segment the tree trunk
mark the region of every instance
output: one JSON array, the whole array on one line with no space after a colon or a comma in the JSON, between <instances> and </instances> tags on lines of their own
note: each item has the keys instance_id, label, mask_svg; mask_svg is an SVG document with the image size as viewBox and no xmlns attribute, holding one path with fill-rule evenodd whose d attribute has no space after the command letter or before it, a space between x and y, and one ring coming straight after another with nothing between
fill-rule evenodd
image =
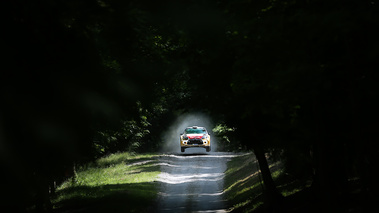
<instances>
[{"instance_id":1,"label":"tree trunk","mask_svg":"<svg viewBox=\"0 0 379 213\"><path fill-rule=\"evenodd\" d=\"M258 161L260 168L262 176L265 189L264 193L265 199L265 205L268 212L279 212L281 204L283 197L278 191L272 178L268 163L264 152L262 148L259 145L254 148L254 152Z\"/></svg>"}]
</instances>

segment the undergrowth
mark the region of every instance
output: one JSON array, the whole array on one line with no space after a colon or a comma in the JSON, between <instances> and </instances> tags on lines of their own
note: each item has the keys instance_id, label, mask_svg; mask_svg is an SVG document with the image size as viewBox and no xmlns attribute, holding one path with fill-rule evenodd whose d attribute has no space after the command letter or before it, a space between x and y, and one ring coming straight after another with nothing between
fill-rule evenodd
<instances>
[{"instance_id":1,"label":"undergrowth","mask_svg":"<svg viewBox=\"0 0 379 213\"><path fill-rule=\"evenodd\" d=\"M264 202L262 193L264 189L258 163L253 153L248 153L246 154L235 157L230 161L228 163L228 168L225 173L224 192L229 204L231 212L253 212L263 208L263 204ZM293 194L305 188L304 183L292 178L285 173L281 166L280 162L273 163L269 161L271 174L280 193L285 197Z\"/></svg>"}]
</instances>

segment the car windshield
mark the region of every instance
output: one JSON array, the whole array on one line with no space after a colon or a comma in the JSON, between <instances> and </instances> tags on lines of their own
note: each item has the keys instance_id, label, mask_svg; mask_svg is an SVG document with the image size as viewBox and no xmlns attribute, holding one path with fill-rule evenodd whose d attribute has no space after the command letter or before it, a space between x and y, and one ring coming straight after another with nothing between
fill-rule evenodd
<instances>
[{"instance_id":1,"label":"car windshield","mask_svg":"<svg viewBox=\"0 0 379 213\"><path fill-rule=\"evenodd\" d=\"M204 129L199 129L187 128L189 129L185 129L185 133L188 134L206 134L206 130Z\"/></svg>"}]
</instances>

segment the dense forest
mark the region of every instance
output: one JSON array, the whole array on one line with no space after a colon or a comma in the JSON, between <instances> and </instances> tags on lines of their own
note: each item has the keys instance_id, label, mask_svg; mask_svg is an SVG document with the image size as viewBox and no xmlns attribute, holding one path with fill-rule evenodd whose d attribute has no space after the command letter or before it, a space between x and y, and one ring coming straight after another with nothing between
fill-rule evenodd
<instances>
[{"instance_id":1,"label":"dense forest","mask_svg":"<svg viewBox=\"0 0 379 213\"><path fill-rule=\"evenodd\" d=\"M2 209L25 212L34 204L40 210L48 211L49 196L54 193L53 184L72 174L73 166L113 152L129 150L141 152L156 152L162 142L161 134L176 117L183 113L194 111L208 114L218 125L215 134L222 138L223 151L252 150L257 157L264 179L267 207L284 201L272 181L265 154L284 162L287 172L297 179L309 178L313 180L311 188L312 198L331 211L341 210L341 203L350 200L352 184L359 195L364 212L378 201L379 185L375 177L379 160L377 109L378 105L379 2L375 0L213 0L163 1L133 0L40 0L36 1L14 0L3 2L2 69L0 80L0 142L1 190L7 196L0 201Z\"/></svg>"}]
</instances>

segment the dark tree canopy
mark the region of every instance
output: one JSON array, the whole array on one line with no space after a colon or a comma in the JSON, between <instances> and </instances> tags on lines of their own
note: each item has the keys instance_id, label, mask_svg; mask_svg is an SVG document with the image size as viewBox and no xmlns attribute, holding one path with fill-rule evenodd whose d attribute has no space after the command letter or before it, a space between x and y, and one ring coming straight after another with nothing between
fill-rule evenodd
<instances>
[{"instance_id":1,"label":"dark tree canopy","mask_svg":"<svg viewBox=\"0 0 379 213\"><path fill-rule=\"evenodd\" d=\"M180 112L201 111L208 113L219 123L236 130L226 134L231 140L229 148L245 147L261 157L260 164L270 196L276 196L269 172L264 172L265 163L264 154L268 153L281 159L286 164L286 170L297 178L313 178L313 186L319 199L327 202L346 192L346 186L351 178L358 178L367 199L374 199L379 186L373 178L378 160L377 129L378 87L378 2L374 0L296 1L277 0L267 1L202 1L194 0L182 2L169 0L159 1L84 0L30 1L17 0L4 3L5 14L3 30L3 70L0 75L0 142L1 168L4 174L1 184L11 196L1 202L1 206L12 206L22 210L36 202L41 210L48 208L45 194L51 181L58 180L64 170L76 163L84 162L111 152L130 150L143 151L157 151L161 142L160 133ZM338 208L329 202L331 208Z\"/></svg>"}]
</instances>

